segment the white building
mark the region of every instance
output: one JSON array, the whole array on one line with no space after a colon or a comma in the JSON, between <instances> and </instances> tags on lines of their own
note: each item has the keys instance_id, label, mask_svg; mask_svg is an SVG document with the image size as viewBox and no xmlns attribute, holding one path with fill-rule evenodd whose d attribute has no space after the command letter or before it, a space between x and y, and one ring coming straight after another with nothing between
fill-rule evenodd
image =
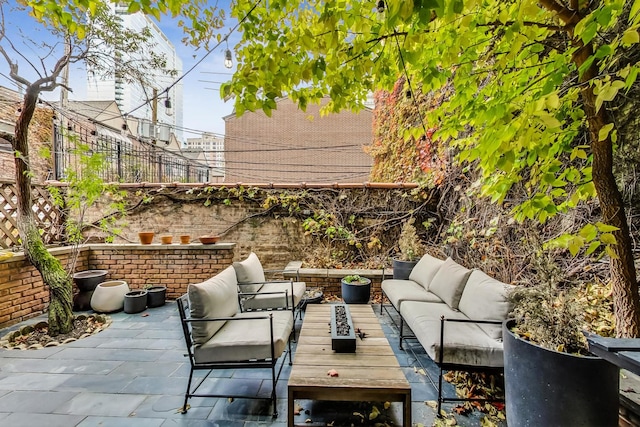
<instances>
[{"instance_id":1,"label":"white building","mask_svg":"<svg viewBox=\"0 0 640 427\"><path fill-rule=\"evenodd\" d=\"M189 155L192 153L197 153L199 160L204 160L207 165L223 173L225 167L224 150L224 137L210 133L203 133L200 138L187 138L186 142L186 146L183 150L184 155Z\"/></svg>"},{"instance_id":2,"label":"white building","mask_svg":"<svg viewBox=\"0 0 640 427\"><path fill-rule=\"evenodd\" d=\"M176 78L182 75L182 61L177 55L175 48L171 42L154 22L145 15L139 12L132 14L127 13L127 6L123 4L115 5L111 2L110 6L123 21L123 26L131 30L142 31L146 26L151 30L154 53L164 55L167 64L165 69L178 71L176 76L167 75L159 70L156 76L149 80L154 82L154 87L144 87L140 84L127 83L124 79L112 75L104 76L95 73L89 72L87 76L87 97L91 100L115 100L121 111L126 113L134 110L130 115L139 119L139 128L136 133L143 137L165 141L169 141L171 132L181 142L183 137L183 90L181 82L172 87L166 94L162 94L165 89L172 85ZM155 130L151 126L153 115L154 105L157 115L156 120L157 126ZM150 101L155 94L161 94L155 103ZM166 107L167 98L170 102L171 108ZM117 64L116 55L114 51L114 64ZM124 56L126 52L117 53Z\"/></svg>"}]
</instances>

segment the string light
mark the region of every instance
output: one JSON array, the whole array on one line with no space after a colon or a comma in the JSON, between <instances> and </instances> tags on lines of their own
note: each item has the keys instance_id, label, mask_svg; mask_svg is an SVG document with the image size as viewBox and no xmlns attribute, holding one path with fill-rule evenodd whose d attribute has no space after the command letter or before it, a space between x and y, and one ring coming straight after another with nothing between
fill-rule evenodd
<instances>
[{"instance_id":1,"label":"string light","mask_svg":"<svg viewBox=\"0 0 640 427\"><path fill-rule=\"evenodd\" d=\"M225 52L224 66L229 69L233 67L232 55L231 50L227 48Z\"/></svg>"},{"instance_id":2,"label":"string light","mask_svg":"<svg viewBox=\"0 0 640 427\"><path fill-rule=\"evenodd\" d=\"M384 0L378 0L377 5L377 12L381 14L384 13L385 9L385 4Z\"/></svg>"}]
</instances>

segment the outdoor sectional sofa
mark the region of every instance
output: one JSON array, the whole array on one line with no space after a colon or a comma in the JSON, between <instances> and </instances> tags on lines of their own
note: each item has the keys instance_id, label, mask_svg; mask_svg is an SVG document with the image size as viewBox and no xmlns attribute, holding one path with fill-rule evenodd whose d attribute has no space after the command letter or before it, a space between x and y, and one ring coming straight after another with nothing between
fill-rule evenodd
<instances>
[{"instance_id":1,"label":"outdoor sectional sofa","mask_svg":"<svg viewBox=\"0 0 640 427\"><path fill-rule=\"evenodd\" d=\"M400 349L403 341L409 338L416 338L429 356L439 366L437 414L440 414L441 402L467 400L460 398L445 398L442 394L442 371L451 369L472 370L503 369L502 323L512 309L505 295L513 286L501 282L476 269L470 270L450 259L441 260L426 253L412 270L408 280L386 279L381 284L383 295L400 315ZM388 308L382 303L381 312ZM407 335L405 324L411 330Z\"/></svg>"}]
</instances>

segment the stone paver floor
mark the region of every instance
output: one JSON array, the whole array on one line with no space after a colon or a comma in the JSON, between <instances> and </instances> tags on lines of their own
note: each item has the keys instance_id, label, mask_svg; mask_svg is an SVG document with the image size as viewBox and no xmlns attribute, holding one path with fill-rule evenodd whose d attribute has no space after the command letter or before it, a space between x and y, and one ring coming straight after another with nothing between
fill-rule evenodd
<instances>
[{"instance_id":1,"label":"stone paver floor","mask_svg":"<svg viewBox=\"0 0 640 427\"><path fill-rule=\"evenodd\" d=\"M88 427L225 426L286 426L286 385L290 368L286 366L277 388L279 416L273 420L269 400L198 398L190 399L191 408L186 415L178 413L186 386L189 369L176 304L169 301L165 306L146 310L140 314L115 313L110 315L113 321L110 327L96 335L66 345L38 350L0 350L0 426ZM397 329L386 314L381 316L377 305L375 310L412 388L412 413L414 425L432 426L436 412L424 402L436 399L437 394L427 378L418 371L422 368L436 377L436 367L417 344L409 344L404 351L398 349ZM338 426L350 424L354 412L364 413L370 408L358 403L346 403L299 401L299 405L306 410L296 417L296 425L319 426L329 425ZM270 389L270 373L263 370L214 370L209 383L218 390L222 388L250 390L258 396L268 396ZM475 413L470 416L456 416L459 426L478 426L483 415ZM394 404L390 411L391 418L397 425L401 419L399 404ZM0 331L0 336L19 326ZM452 405L444 405L444 409L450 410ZM450 396L452 387L446 383ZM37 318L24 323L36 323Z\"/></svg>"}]
</instances>

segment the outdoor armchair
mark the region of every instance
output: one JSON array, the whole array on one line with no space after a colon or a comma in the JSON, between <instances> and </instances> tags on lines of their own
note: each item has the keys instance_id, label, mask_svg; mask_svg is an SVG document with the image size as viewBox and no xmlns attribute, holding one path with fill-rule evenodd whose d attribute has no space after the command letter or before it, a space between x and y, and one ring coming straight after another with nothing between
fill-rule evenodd
<instances>
[{"instance_id":1,"label":"outdoor armchair","mask_svg":"<svg viewBox=\"0 0 640 427\"><path fill-rule=\"evenodd\" d=\"M238 302L238 288L234 269L229 267L205 282L189 285L187 294L180 297L177 301L191 368L184 400L183 413L187 413L189 397L228 397L265 398L232 393L197 392L214 369L267 368L271 371L272 390L270 398L273 405L273 418L277 417L276 394L276 386L284 365L287 353L291 365L291 350L290 337L293 330L293 313L289 310L274 311L261 313L240 312ZM194 370L208 370L209 372L192 388Z\"/></svg>"}]
</instances>

